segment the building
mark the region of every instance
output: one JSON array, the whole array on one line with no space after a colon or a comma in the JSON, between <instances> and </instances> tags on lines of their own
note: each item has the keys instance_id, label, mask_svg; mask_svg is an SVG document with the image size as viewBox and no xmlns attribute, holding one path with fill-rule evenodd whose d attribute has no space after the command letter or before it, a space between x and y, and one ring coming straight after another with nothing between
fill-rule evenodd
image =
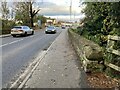
<instances>
[{"instance_id":1,"label":"building","mask_svg":"<svg viewBox=\"0 0 120 90\"><path fill-rule=\"evenodd\" d=\"M47 26L50 25L55 25L56 23L56 19L54 19L48 18L46 21L45 25Z\"/></svg>"}]
</instances>

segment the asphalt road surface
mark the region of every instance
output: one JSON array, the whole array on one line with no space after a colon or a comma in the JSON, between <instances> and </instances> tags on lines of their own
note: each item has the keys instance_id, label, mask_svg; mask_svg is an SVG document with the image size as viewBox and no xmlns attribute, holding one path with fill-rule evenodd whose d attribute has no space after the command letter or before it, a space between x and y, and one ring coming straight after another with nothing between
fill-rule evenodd
<instances>
[{"instance_id":1,"label":"asphalt road surface","mask_svg":"<svg viewBox=\"0 0 120 90\"><path fill-rule=\"evenodd\" d=\"M42 50L47 49L49 46L61 32L62 30L59 28L57 28L57 33L55 34L45 34L44 31L36 31L34 35L32 35L25 37L17 37L13 38L12 36L3 38L1 38L0 39L2 39L2 45L0 45L0 47L2 50L2 55L1 53L2 59L2 85L3 87L7 87L8 83L17 79L18 77L32 61L36 58L38 53Z\"/></svg>"}]
</instances>

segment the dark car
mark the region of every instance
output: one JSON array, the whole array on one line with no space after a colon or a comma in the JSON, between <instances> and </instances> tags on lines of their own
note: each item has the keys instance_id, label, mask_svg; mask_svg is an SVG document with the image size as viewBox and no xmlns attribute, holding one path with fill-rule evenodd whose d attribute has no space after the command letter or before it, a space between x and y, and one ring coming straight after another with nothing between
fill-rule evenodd
<instances>
[{"instance_id":1,"label":"dark car","mask_svg":"<svg viewBox=\"0 0 120 90\"><path fill-rule=\"evenodd\" d=\"M50 26L46 27L45 33L47 34L48 33L56 33L56 28L53 26Z\"/></svg>"},{"instance_id":2,"label":"dark car","mask_svg":"<svg viewBox=\"0 0 120 90\"><path fill-rule=\"evenodd\" d=\"M65 26L61 26L62 30L63 29L67 28Z\"/></svg>"}]
</instances>

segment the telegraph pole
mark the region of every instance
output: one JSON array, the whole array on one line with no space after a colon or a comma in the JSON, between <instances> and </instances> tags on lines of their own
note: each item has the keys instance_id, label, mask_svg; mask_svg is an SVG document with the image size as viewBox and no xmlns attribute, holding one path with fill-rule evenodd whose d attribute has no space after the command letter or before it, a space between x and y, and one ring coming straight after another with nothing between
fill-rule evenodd
<instances>
[{"instance_id":1,"label":"telegraph pole","mask_svg":"<svg viewBox=\"0 0 120 90\"><path fill-rule=\"evenodd\" d=\"M70 2L70 22L72 18L71 19L72 11L72 0Z\"/></svg>"}]
</instances>

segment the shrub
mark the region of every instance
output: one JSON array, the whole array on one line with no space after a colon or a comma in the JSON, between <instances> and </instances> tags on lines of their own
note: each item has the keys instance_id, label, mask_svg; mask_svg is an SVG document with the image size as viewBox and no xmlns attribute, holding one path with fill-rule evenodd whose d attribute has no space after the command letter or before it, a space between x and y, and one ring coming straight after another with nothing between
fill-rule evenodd
<instances>
[{"instance_id":1,"label":"shrub","mask_svg":"<svg viewBox=\"0 0 120 90\"><path fill-rule=\"evenodd\" d=\"M12 27L16 25L15 22L15 21L10 20L12 21L8 20L2 20L2 33L0 34L9 34Z\"/></svg>"}]
</instances>

